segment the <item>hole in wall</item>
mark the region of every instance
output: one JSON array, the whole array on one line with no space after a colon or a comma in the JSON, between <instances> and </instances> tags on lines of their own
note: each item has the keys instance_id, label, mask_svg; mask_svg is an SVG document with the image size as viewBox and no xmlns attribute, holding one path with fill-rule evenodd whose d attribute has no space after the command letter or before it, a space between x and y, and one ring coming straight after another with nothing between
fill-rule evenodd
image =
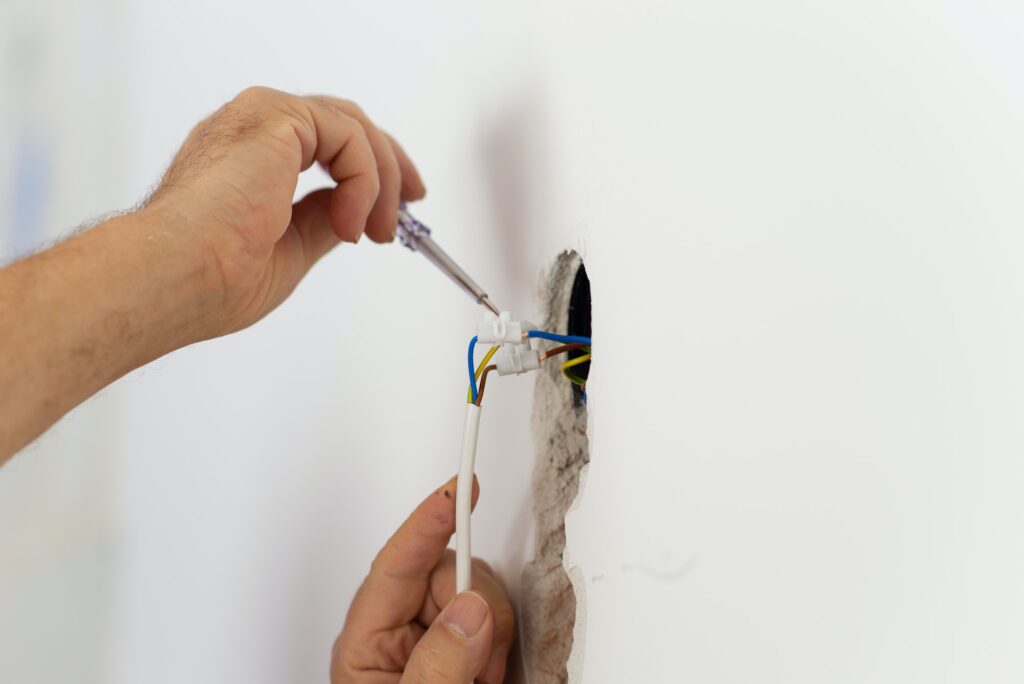
<instances>
[{"instance_id":1,"label":"hole in wall","mask_svg":"<svg viewBox=\"0 0 1024 684\"><path fill-rule=\"evenodd\" d=\"M567 335L591 337L591 299L590 282L586 270L585 265L581 262L575 274L570 295L567 316ZM574 367L574 373L579 377L585 380L589 377L590 363L589 361ZM582 402L584 397L584 389L578 385L573 385L574 401L578 404ZM573 350L567 353L570 359L577 358L586 352L578 350Z\"/></svg>"},{"instance_id":2,"label":"hole in wall","mask_svg":"<svg viewBox=\"0 0 1024 684\"><path fill-rule=\"evenodd\" d=\"M533 477L533 509L535 525L535 558L524 568L520 611L525 672L530 684L563 684L569 681L569 657L575 651L574 659L578 659L582 645L574 642L579 597L576 592L565 564L565 517L578 494L581 471L589 461L589 446L587 434L587 407L581 391L562 375L559 362L544 365L537 377L532 418L532 434L536 453ZM573 251L558 256L543 282L542 295L544 318L541 325L543 329L590 336L591 314L590 282L580 256ZM590 370L574 368L582 378Z\"/></svg>"}]
</instances>

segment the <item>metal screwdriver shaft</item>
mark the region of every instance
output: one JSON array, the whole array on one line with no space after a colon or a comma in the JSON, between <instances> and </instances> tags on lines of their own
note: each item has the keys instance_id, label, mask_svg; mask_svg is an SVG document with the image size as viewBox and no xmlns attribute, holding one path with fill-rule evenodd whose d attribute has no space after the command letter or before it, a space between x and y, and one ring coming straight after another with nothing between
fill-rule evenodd
<instances>
[{"instance_id":1,"label":"metal screwdriver shaft","mask_svg":"<svg viewBox=\"0 0 1024 684\"><path fill-rule=\"evenodd\" d=\"M401 243L412 251L420 252L452 280L475 301L488 309L496 315L500 315L500 310L493 304L484 290L431 238L431 230L407 212L404 202L399 206L397 229L397 235Z\"/></svg>"}]
</instances>

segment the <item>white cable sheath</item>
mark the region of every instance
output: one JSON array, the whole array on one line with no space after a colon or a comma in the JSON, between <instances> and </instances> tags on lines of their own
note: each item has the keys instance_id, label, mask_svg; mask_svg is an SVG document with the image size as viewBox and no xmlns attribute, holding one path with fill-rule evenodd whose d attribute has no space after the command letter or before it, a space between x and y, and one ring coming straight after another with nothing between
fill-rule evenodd
<instances>
[{"instance_id":1,"label":"white cable sheath","mask_svg":"<svg viewBox=\"0 0 1024 684\"><path fill-rule=\"evenodd\" d=\"M460 593L471 589L471 519L474 470L481 408L475 404L467 403L464 434L461 458L457 481L456 504L456 592Z\"/></svg>"}]
</instances>

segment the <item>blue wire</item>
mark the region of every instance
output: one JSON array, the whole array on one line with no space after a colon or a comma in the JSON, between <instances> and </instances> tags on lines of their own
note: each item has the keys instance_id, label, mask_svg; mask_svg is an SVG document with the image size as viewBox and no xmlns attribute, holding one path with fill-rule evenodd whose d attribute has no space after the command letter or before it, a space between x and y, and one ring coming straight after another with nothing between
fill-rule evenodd
<instances>
[{"instance_id":1,"label":"blue wire","mask_svg":"<svg viewBox=\"0 0 1024 684\"><path fill-rule=\"evenodd\" d=\"M474 360L474 355L475 347L479 338L475 335L470 341L468 349L468 366L472 400L475 404L478 394L475 375Z\"/></svg>"},{"instance_id":2,"label":"blue wire","mask_svg":"<svg viewBox=\"0 0 1024 684\"><path fill-rule=\"evenodd\" d=\"M591 338L580 336L560 335L548 332L537 330L532 330L528 332L528 337L544 339L565 344L573 343L592 344ZM474 404L478 397L478 390L476 382L474 362L474 354L476 345L478 340L478 336L474 336L470 341L467 355L468 369L472 400Z\"/></svg>"},{"instance_id":3,"label":"blue wire","mask_svg":"<svg viewBox=\"0 0 1024 684\"><path fill-rule=\"evenodd\" d=\"M528 332L528 337L534 337L567 344L572 343L579 343L591 345L593 341L589 337L565 335L561 335L538 330L532 330Z\"/></svg>"}]
</instances>

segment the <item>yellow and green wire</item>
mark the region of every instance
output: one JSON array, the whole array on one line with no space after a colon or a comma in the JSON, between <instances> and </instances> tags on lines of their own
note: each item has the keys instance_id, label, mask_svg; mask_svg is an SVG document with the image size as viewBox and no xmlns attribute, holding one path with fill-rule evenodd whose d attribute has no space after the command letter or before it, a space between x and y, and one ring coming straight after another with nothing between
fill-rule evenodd
<instances>
[{"instance_id":1,"label":"yellow and green wire","mask_svg":"<svg viewBox=\"0 0 1024 684\"><path fill-rule=\"evenodd\" d=\"M572 368L591 361L591 354L589 348L587 348L587 353L575 358L565 361L561 366L561 370L563 375L574 384L583 387L586 383L586 379L580 377L573 372Z\"/></svg>"},{"instance_id":2,"label":"yellow and green wire","mask_svg":"<svg viewBox=\"0 0 1024 684\"><path fill-rule=\"evenodd\" d=\"M488 363L493 357L499 349L501 345L495 345L490 348L476 368L474 378L478 382L482 374ZM474 403L473 389L472 384L467 390L467 403Z\"/></svg>"}]
</instances>

